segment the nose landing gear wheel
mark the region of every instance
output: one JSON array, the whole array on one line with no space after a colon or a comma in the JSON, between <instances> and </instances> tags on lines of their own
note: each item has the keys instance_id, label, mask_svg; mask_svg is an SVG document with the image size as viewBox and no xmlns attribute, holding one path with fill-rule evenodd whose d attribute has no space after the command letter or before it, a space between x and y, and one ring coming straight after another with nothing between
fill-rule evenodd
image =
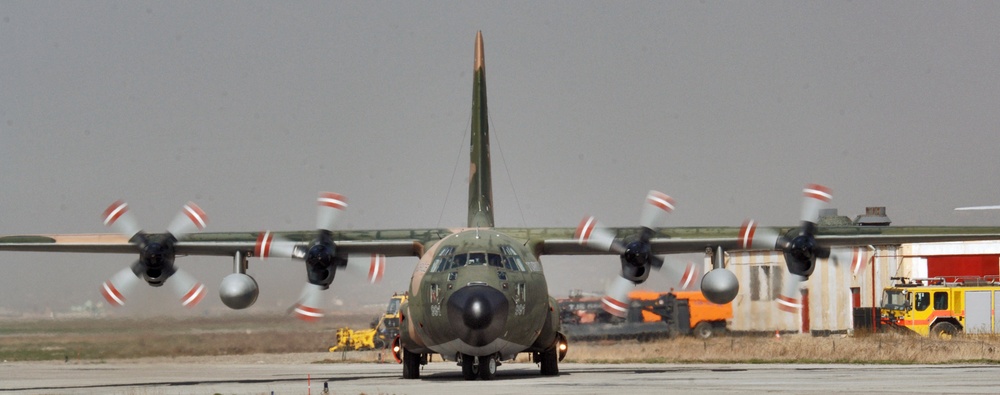
<instances>
[{"instance_id":1,"label":"nose landing gear wheel","mask_svg":"<svg viewBox=\"0 0 1000 395\"><path fill-rule=\"evenodd\" d=\"M496 371L497 367L497 359L493 356L487 356L483 357L479 357L478 372L479 370L479 378L483 380L492 380L495 376Z\"/></svg>"},{"instance_id":2,"label":"nose landing gear wheel","mask_svg":"<svg viewBox=\"0 0 1000 395\"><path fill-rule=\"evenodd\" d=\"M463 376L465 380L474 380L478 377L479 373L479 364L476 363L476 357L468 355L463 354L461 357L461 363Z\"/></svg>"}]
</instances>

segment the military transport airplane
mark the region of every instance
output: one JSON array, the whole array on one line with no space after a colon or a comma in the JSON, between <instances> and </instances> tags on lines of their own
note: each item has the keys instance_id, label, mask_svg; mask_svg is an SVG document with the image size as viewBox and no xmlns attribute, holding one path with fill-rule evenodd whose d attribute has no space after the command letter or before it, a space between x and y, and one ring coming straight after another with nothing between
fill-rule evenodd
<instances>
[{"instance_id":1,"label":"military transport airplane","mask_svg":"<svg viewBox=\"0 0 1000 395\"><path fill-rule=\"evenodd\" d=\"M476 34L474 59L469 190L467 227L454 229L336 230L337 220L347 207L347 198L335 193L320 193L316 231L195 233L206 225L207 215L196 205L189 202L164 234L143 232L123 202L115 202L104 213L105 224L114 227L120 234L84 234L22 235L0 237L0 250L138 254L138 259L105 282L100 289L111 304L124 304L131 288L144 282L154 287L169 284L184 305L194 305L207 293L204 286L174 264L177 255L232 256L235 270L221 281L219 296L228 307L239 310L255 303L259 290L256 282L247 272L248 257L286 257L305 261L307 282L295 311L299 317L311 321L323 316L321 292L329 287L338 271L359 272L369 281L377 281L383 272L385 256L419 256L410 282L408 302L401 306L401 334L393 343L393 351L406 379L420 378L420 368L432 353L459 364L466 379L492 379L500 362L514 359L519 353L530 353L544 375L558 375L558 364L568 352L568 342L561 330L558 306L548 291L540 256L602 254L620 256L620 268L609 284L603 299L605 310L623 316L629 289L645 281L653 269L684 271L688 283L694 272L665 263L660 254L704 252L711 257L713 269L701 276L701 289L707 298L717 303L730 302L740 287L734 274L725 267L725 251L737 249L771 249L784 251L788 270L802 279L810 275L818 259L864 263L861 246L927 241L1000 239L1000 228L908 227L818 227L819 210L831 197L829 189L816 185L806 187L800 227L760 228L751 220L740 227L662 228L666 216L674 207L674 199L655 190L646 197L637 228L609 228L586 216L577 228L497 228L494 223L483 43L481 33ZM784 310L798 307L793 280L779 302Z\"/></svg>"}]
</instances>

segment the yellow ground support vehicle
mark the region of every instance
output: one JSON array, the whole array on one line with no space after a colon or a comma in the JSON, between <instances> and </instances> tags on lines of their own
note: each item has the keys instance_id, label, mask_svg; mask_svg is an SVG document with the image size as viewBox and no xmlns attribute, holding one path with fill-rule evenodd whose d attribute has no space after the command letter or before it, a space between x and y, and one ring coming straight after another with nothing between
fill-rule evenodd
<instances>
[{"instance_id":1,"label":"yellow ground support vehicle","mask_svg":"<svg viewBox=\"0 0 1000 395\"><path fill-rule=\"evenodd\" d=\"M382 348L386 348L399 333L399 305L407 299L407 295L397 293L391 297L384 314L375 321L370 329L356 331L345 327L337 330L337 345L329 348L330 352L349 350L364 350Z\"/></svg>"},{"instance_id":2,"label":"yellow ground support vehicle","mask_svg":"<svg viewBox=\"0 0 1000 395\"><path fill-rule=\"evenodd\" d=\"M991 334L1000 333L1000 316L994 313L995 309L1000 307L1000 281L981 278L964 279L954 282L946 282L942 278L925 279L892 278L900 283L884 290L881 309L881 324L893 327L905 328L923 336L948 337L960 334Z\"/></svg>"},{"instance_id":3,"label":"yellow ground support vehicle","mask_svg":"<svg viewBox=\"0 0 1000 395\"><path fill-rule=\"evenodd\" d=\"M333 352L346 350L350 351L375 349L374 339L377 328L355 331L347 327L338 329L337 334L338 344L329 348L329 352Z\"/></svg>"}]
</instances>

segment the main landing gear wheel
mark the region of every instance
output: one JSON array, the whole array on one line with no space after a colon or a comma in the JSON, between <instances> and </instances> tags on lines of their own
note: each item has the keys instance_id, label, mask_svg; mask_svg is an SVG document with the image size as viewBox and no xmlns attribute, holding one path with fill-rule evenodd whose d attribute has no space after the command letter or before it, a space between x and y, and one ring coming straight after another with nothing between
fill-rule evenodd
<instances>
[{"instance_id":1,"label":"main landing gear wheel","mask_svg":"<svg viewBox=\"0 0 1000 395\"><path fill-rule=\"evenodd\" d=\"M479 375L479 366L476 362L476 357L470 355L462 354L461 357L461 363L463 376L465 380L475 380Z\"/></svg>"},{"instance_id":2,"label":"main landing gear wheel","mask_svg":"<svg viewBox=\"0 0 1000 395\"><path fill-rule=\"evenodd\" d=\"M558 350L556 346L551 349L540 353L540 367L541 375L546 376L553 376L558 375L559 371L558 366Z\"/></svg>"},{"instance_id":3,"label":"main landing gear wheel","mask_svg":"<svg viewBox=\"0 0 1000 395\"><path fill-rule=\"evenodd\" d=\"M420 355L412 352L403 347L402 352L403 356L402 360L403 366L403 379L420 379Z\"/></svg>"},{"instance_id":4,"label":"main landing gear wheel","mask_svg":"<svg viewBox=\"0 0 1000 395\"><path fill-rule=\"evenodd\" d=\"M486 356L484 357L479 357L478 370L479 378L483 380L492 380L495 376L496 371L498 364L496 356Z\"/></svg>"}]
</instances>

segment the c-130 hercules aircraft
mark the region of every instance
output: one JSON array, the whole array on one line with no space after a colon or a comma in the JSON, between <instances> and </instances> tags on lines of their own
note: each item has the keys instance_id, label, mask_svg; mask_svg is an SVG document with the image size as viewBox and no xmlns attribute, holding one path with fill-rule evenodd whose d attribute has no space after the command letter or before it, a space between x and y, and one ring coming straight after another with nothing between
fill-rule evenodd
<instances>
[{"instance_id":1,"label":"c-130 hercules aircraft","mask_svg":"<svg viewBox=\"0 0 1000 395\"><path fill-rule=\"evenodd\" d=\"M694 270L665 263L657 254L704 252L712 258L713 268L701 278L701 290L710 301L726 304L735 298L739 285L734 274L725 268L725 251L736 249L782 250L790 273L778 307L792 311L799 307L796 285L810 275L818 259L864 264L863 246L928 241L1000 239L1000 228L918 227L817 227L820 208L831 198L829 190L816 184L806 187L800 227L758 228L752 220L739 227L661 228L675 201L666 195L652 190L645 200L638 228L606 228L592 217L586 217L577 228L496 228L494 223L482 32L476 35L472 111L470 168L467 228L336 231L337 220L347 207L346 197L323 192L318 199L317 231L194 233L208 222L203 210L189 202L164 234L143 233L124 202L115 202L104 213L105 222L121 234L77 234L0 236L0 250L53 252L138 253L140 258L102 284L101 291L111 304L124 304L130 289L144 281L153 287L169 283L184 305L193 306L205 296L205 287L174 264L176 255L232 256L235 272L222 279L219 298L233 310L252 306L259 292L256 281L247 274L248 258L288 257L305 261L307 282L295 311L300 319L315 320L323 316L321 292L330 286L338 270L363 274L372 283L381 278L386 256L416 256L420 258L411 278L408 302L401 306L401 332L393 343L393 355L403 364L403 378L416 380L430 353L460 364L465 379L493 379L500 362L512 360L520 353L530 353L544 375L558 375L558 364L567 354L568 342L561 330L557 303L549 294L540 259L542 255L616 254L620 257L620 272L610 281L602 302L606 311L623 317L630 288L645 281L654 268L684 273L682 283L690 283Z\"/></svg>"}]
</instances>

